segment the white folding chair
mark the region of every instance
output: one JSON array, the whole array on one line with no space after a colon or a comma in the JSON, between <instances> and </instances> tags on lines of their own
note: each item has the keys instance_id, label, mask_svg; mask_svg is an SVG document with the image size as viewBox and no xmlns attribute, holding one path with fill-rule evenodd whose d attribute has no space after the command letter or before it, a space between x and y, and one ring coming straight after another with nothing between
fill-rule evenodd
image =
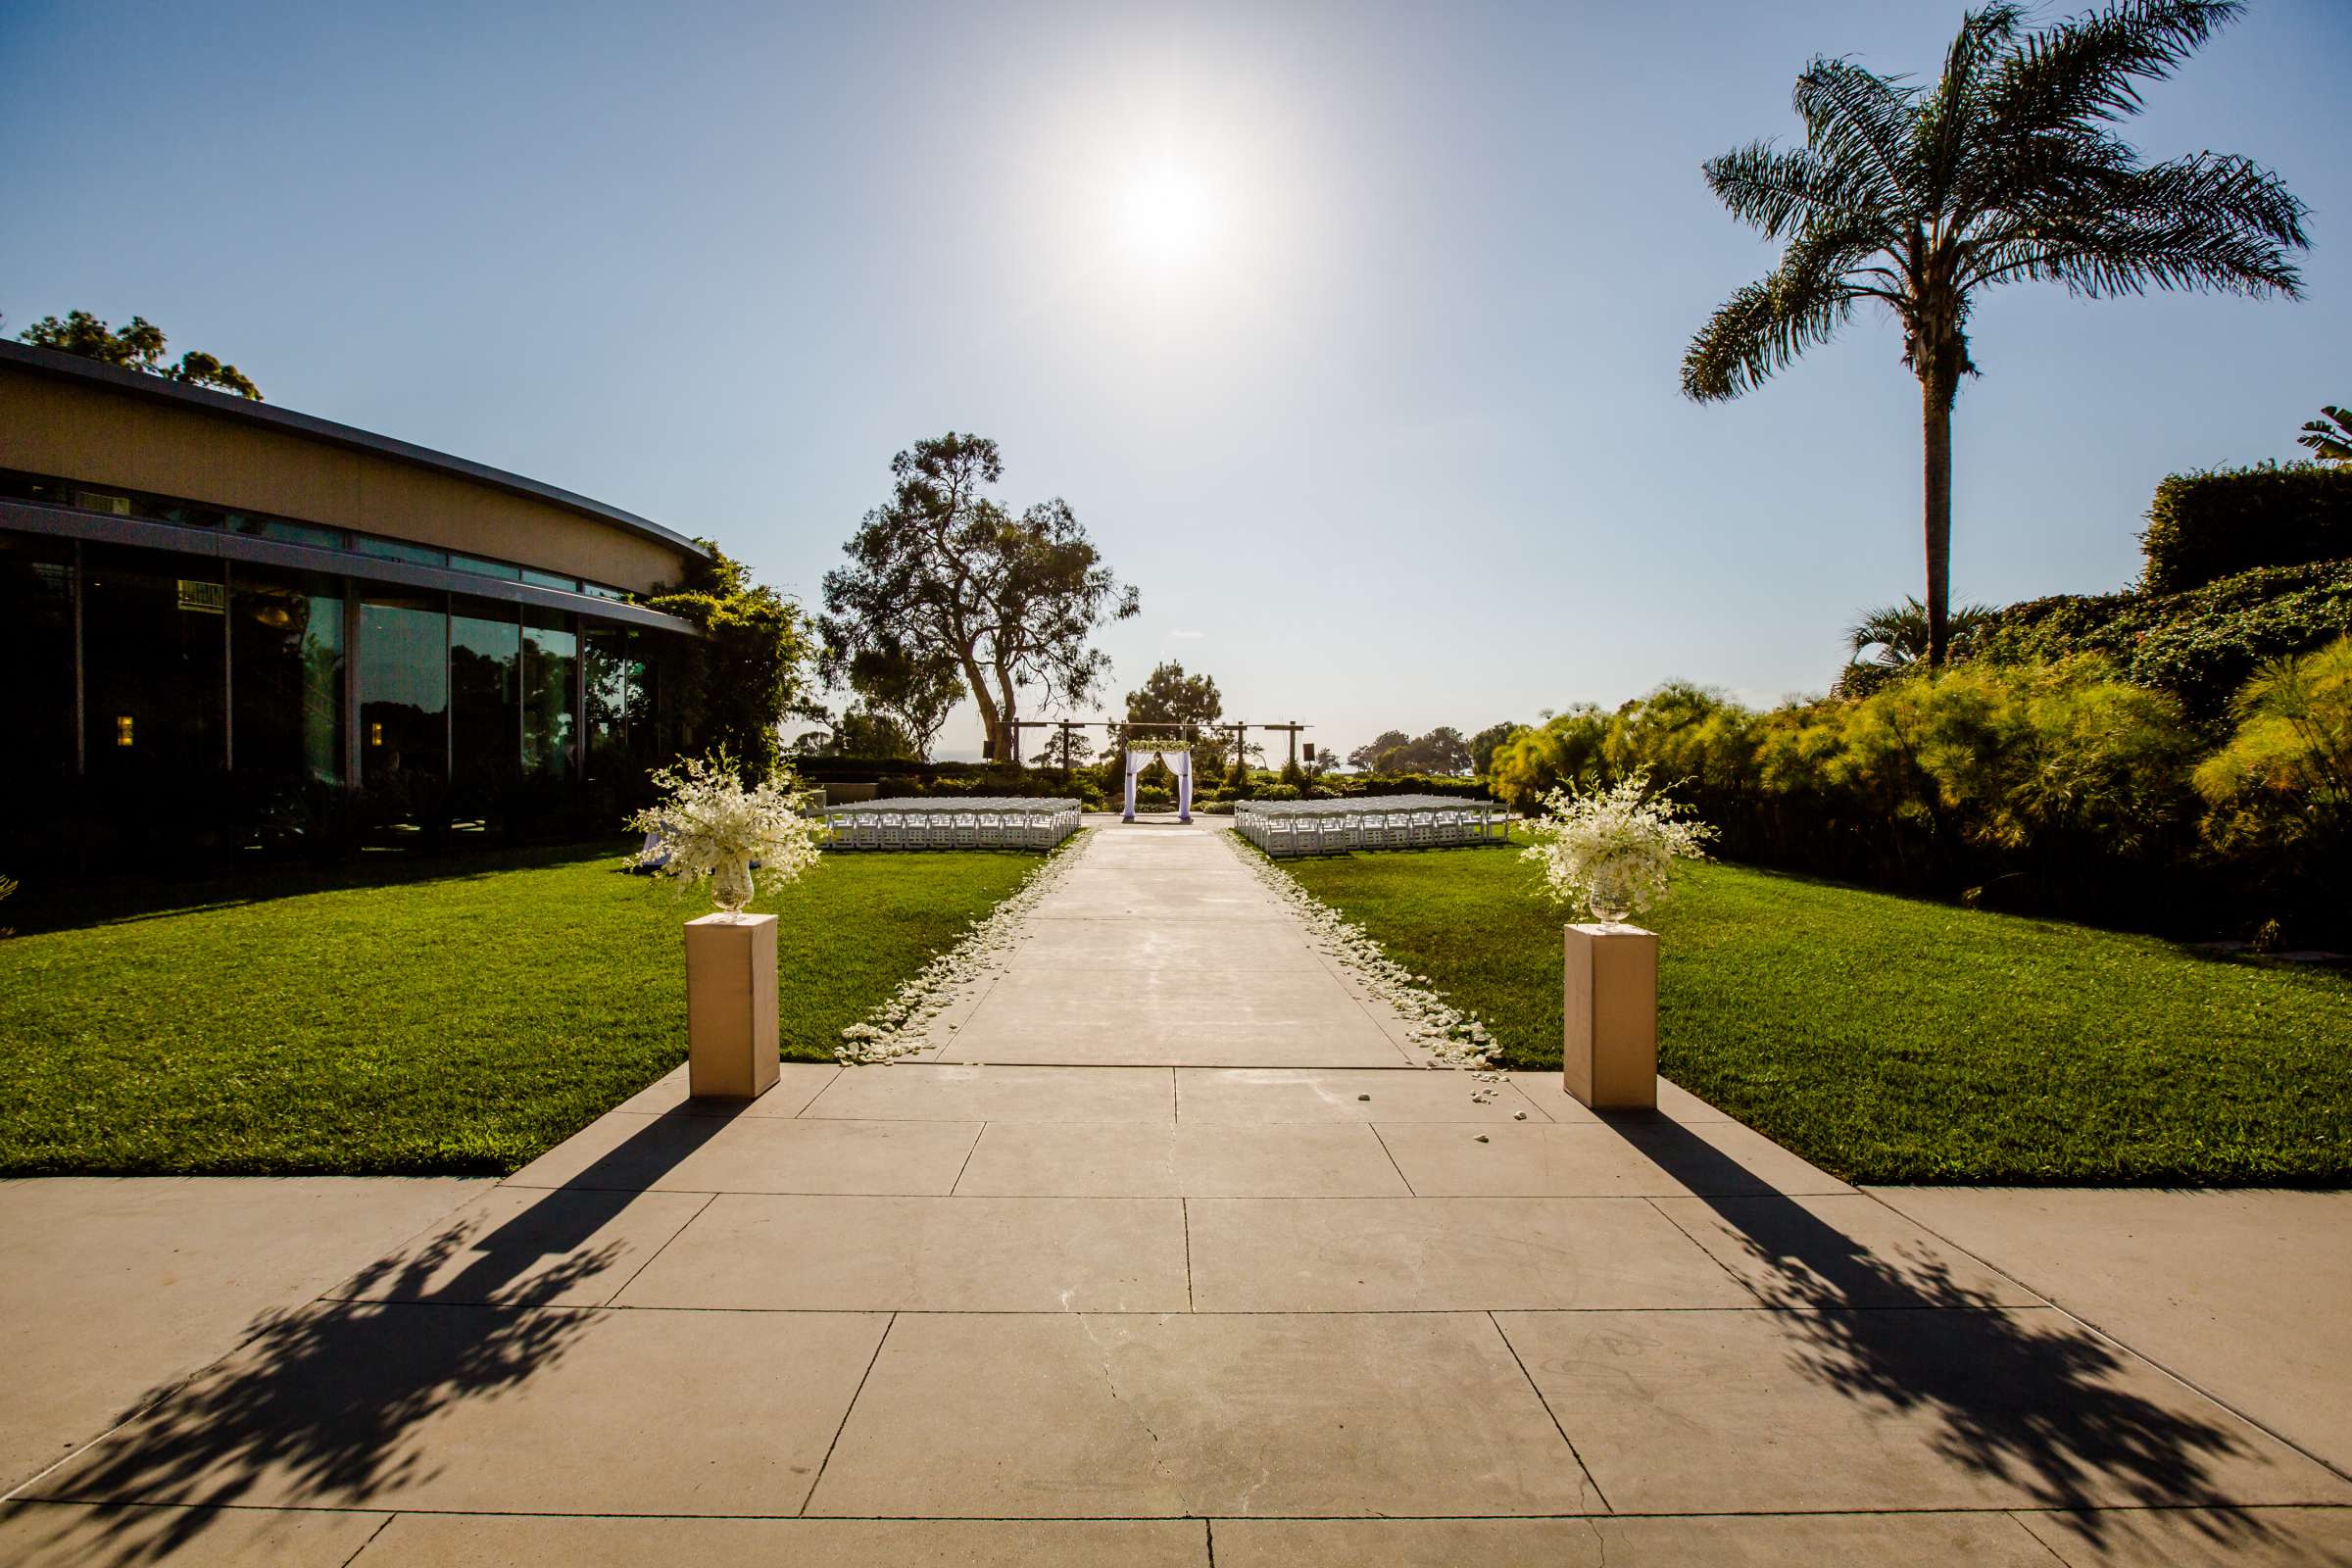
<instances>
[{"instance_id":1,"label":"white folding chair","mask_svg":"<svg viewBox=\"0 0 2352 1568\"><path fill-rule=\"evenodd\" d=\"M956 848L978 848L978 825L976 813L965 811L958 811L953 816L954 842Z\"/></svg>"}]
</instances>

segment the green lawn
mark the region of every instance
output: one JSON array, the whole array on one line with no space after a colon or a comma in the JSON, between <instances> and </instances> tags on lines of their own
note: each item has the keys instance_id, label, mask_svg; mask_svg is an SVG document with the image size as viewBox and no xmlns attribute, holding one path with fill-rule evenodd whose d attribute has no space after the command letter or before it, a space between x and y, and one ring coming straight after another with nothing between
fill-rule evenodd
<instances>
[{"instance_id":1,"label":"green lawn","mask_svg":"<svg viewBox=\"0 0 2352 1568\"><path fill-rule=\"evenodd\" d=\"M684 1059L683 920L709 911L707 899L618 871L620 846L481 855L389 873L400 880L360 885L371 872L287 872L216 885L146 909L104 888L83 896L84 917L42 913L23 895L4 911L24 930L0 949L0 1174L510 1172ZM828 1060L841 1032L1015 888L1040 858L1015 853L831 857L801 884L762 892L753 908L778 913L783 1054Z\"/></svg>"},{"instance_id":2,"label":"green lawn","mask_svg":"<svg viewBox=\"0 0 2352 1568\"><path fill-rule=\"evenodd\" d=\"M1644 922L1661 933L1660 1057L1664 1075L1818 1164L1850 1180L1884 1182L2340 1185L2352 1174L2352 981L2344 973L2212 956L2151 939L1962 909L1721 864L1700 865ZM1305 887L1356 920L1461 1007L1481 1013L1518 1067L1556 1066L1561 1040L1561 917L1535 895L1534 868L1515 855L1458 851L1394 852L1285 863Z\"/></svg>"}]
</instances>

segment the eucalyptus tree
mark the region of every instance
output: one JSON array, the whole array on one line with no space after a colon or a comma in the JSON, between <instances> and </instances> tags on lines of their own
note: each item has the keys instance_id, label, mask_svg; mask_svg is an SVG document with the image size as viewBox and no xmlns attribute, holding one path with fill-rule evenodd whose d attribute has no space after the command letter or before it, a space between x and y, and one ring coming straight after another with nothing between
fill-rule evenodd
<instances>
[{"instance_id":1,"label":"eucalyptus tree","mask_svg":"<svg viewBox=\"0 0 2352 1568\"><path fill-rule=\"evenodd\" d=\"M826 662L856 672L859 655L925 665L951 662L977 707L995 758L1008 761L1018 757L1018 697L1023 688L1043 690L1047 701L1078 705L1089 699L1110 662L1090 641L1102 624L1139 613L1138 590L1119 583L1066 502L1055 498L1015 514L985 492L1002 479L1002 452L990 438L949 432L893 457L893 497L867 515L844 550L849 562L824 576Z\"/></svg>"},{"instance_id":2,"label":"eucalyptus tree","mask_svg":"<svg viewBox=\"0 0 2352 1568\"><path fill-rule=\"evenodd\" d=\"M1904 360L1921 386L1928 662L1941 663L1949 647L1950 416L1962 376L1977 373L1966 327L1981 294L2004 283L2044 279L2092 298L2174 289L2299 298L2300 280L2287 253L2305 247L2304 207L2273 172L2241 157L2203 152L2148 165L2112 128L2143 107L2138 82L2163 79L2242 8L2237 0L2120 0L2106 10L2029 31L2026 8L2002 3L1968 12L1934 83L1878 74L1846 59L1816 58L1797 78L1792 104L1806 130L1801 148L1757 141L1704 164L1706 181L1731 214L1787 245L1773 272L1736 292L1693 338L1683 361L1682 390L1699 402L1736 398L1839 329L1865 300L1885 306L1904 328Z\"/></svg>"},{"instance_id":3,"label":"eucalyptus tree","mask_svg":"<svg viewBox=\"0 0 2352 1568\"><path fill-rule=\"evenodd\" d=\"M118 330L88 312L74 310L62 321L54 316L44 317L21 334L21 342L61 351L123 368L140 370L172 381L228 392L255 402L264 401L257 385L237 368L203 351L186 351L175 364L166 362L167 334L143 318L134 316L128 324Z\"/></svg>"}]
</instances>

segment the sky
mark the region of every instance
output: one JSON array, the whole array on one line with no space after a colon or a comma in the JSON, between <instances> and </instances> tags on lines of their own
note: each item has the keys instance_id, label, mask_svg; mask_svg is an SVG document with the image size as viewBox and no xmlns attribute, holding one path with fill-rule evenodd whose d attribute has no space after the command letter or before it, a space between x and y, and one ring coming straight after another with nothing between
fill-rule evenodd
<instances>
[{"instance_id":1,"label":"sky","mask_svg":"<svg viewBox=\"0 0 2352 1568\"><path fill-rule=\"evenodd\" d=\"M1921 590L1918 397L1891 321L1872 314L1747 397L1702 408L1679 396L1681 353L1712 309L1775 256L1705 191L1701 160L1757 136L1799 139L1788 93L1813 54L1932 76L1961 14L1944 0L1475 5L182 5L16 2L0 10L1 312L7 332L77 307L119 322L135 313L245 369L275 403L509 468L711 538L813 609L843 542L889 492L892 454L950 428L999 440L1008 504L1064 497L1144 608L1099 639L1115 663L1102 713L1167 658L1217 678L1230 719L1298 719L1342 752L1387 729L1476 728L1689 678L1759 704L1827 688L1857 612ZM2352 167L2341 147L2352 40L2345 0L2261 0L2166 84L2127 134L2151 158L2212 148L2269 163L2312 208L2301 303L2183 296L2088 303L2037 284L1988 294L1971 323L1978 365L1955 413L1954 598L1989 602L2126 586L2151 490L2167 472L2294 456L2295 429L2324 403L2352 403ZM950 721L941 756L978 755L970 707Z\"/></svg>"}]
</instances>

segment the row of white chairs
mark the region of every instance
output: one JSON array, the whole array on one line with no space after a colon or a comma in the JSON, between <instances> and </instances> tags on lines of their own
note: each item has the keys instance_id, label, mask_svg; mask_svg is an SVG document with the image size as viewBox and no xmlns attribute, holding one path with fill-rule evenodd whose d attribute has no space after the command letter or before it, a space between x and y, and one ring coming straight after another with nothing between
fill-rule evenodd
<instances>
[{"instance_id":1,"label":"row of white chairs","mask_svg":"<svg viewBox=\"0 0 2352 1568\"><path fill-rule=\"evenodd\" d=\"M1279 813L1237 810L1237 831L1275 858L1344 854L1361 850L1445 847L1507 843L1510 817L1501 808L1485 802L1467 805L1398 810L1370 808Z\"/></svg>"},{"instance_id":2,"label":"row of white chairs","mask_svg":"<svg viewBox=\"0 0 2352 1568\"><path fill-rule=\"evenodd\" d=\"M1023 849L1049 850L1067 839L1081 824L1076 807L1058 807L1035 811L924 809L908 810L828 808L826 816L831 850Z\"/></svg>"}]
</instances>

